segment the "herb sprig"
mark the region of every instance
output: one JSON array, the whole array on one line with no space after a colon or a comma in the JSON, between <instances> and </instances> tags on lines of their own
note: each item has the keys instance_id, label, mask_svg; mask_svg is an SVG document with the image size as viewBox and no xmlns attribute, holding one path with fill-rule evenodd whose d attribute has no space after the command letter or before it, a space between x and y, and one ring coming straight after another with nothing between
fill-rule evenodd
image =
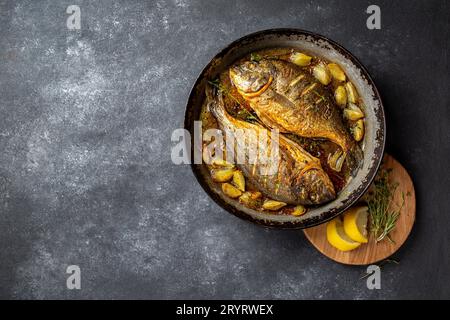
<instances>
[{"instance_id":1,"label":"herb sprig","mask_svg":"<svg viewBox=\"0 0 450 320\"><path fill-rule=\"evenodd\" d=\"M238 99L232 94L231 94L229 89L222 85L219 78L217 78L213 80L207 82L216 88L217 88L220 93L224 93L238 104L242 108L238 111L237 116L242 119L249 122L259 122L259 119L256 117L242 105Z\"/></svg>"},{"instance_id":2,"label":"herb sprig","mask_svg":"<svg viewBox=\"0 0 450 320\"><path fill-rule=\"evenodd\" d=\"M244 119L249 122L258 122L258 118L257 118L250 112L246 109L244 108L240 110L239 110L237 114L238 117Z\"/></svg>"},{"instance_id":3,"label":"herb sprig","mask_svg":"<svg viewBox=\"0 0 450 320\"><path fill-rule=\"evenodd\" d=\"M232 99L238 104L241 105L241 104L238 99L231 94L227 88L226 88L221 84L219 79L218 78L211 81L208 81L208 83L215 87L219 90L219 92L224 93Z\"/></svg>"},{"instance_id":4,"label":"herb sprig","mask_svg":"<svg viewBox=\"0 0 450 320\"><path fill-rule=\"evenodd\" d=\"M327 100L327 98L323 95L322 95L318 92L315 90L311 91L317 96L321 99L318 100L319 102L322 101L326 102Z\"/></svg>"},{"instance_id":5,"label":"herb sprig","mask_svg":"<svg viewBox=\"0 0 450 320\"><path fill-rule=\"evenodd\" d=\"M262 58L259 54L255 53L252 52L250 56L250 60L252 61L259 62Z\"/></svg>"},{"instance_id":6,"label":"herb sprig","mask_svg":"<svg viewBox=\"0 0 450 320\"><path fill-rule=\"evenodd\" d=\"M370 231L374 236L377 243L387 237L388 241L394 242L389 235L391 231L395 228L395 226L405 202L404 194L402 192L402 201L400 205L396 205L396 208L392 208L391 204L396 190L398 186L398 183L391 183L389 180L389 175L392 169L382 169L374 182L374 188L367 201L370 218Z\"/></svg>"}]
</instances>

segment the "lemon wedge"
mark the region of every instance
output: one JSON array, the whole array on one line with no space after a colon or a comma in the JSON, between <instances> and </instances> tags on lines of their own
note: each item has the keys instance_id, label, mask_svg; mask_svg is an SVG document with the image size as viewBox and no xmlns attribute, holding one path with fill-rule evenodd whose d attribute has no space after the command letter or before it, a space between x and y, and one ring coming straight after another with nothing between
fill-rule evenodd
<instances>
[{"instance_id":1,"label":"lemon wedge","mask_svg":"<svg viewBox=\"0 0 450 320\"><path fill-rule=\"evenodd\" d=\"M339 250L344 251L349 251L358 247L362 244L354 241L349 237L347 236L344 230L342 221L339 217L334 219L327 224L327 239L331 245Z\"/></svg>"},{"instance_id":2,"label":"lemon wedge","mask_svg":"<svg viewBox=\"0 0 450 320\"><path fill-rule=\"evenodd\" d=\"M344 215L344 220L343 224L344 230L348 237L355 241L362 243L368 243L367 234L368 210L367 206L360 206L358 207L354 207L348 210Z\"/></svg>"}]
</instances>

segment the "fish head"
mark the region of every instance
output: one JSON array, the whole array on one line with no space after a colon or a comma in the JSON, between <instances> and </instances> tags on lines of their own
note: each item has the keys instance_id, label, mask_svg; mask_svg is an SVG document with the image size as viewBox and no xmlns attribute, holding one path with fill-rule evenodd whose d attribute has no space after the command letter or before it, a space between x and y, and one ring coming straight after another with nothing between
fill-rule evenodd
<instances>
[{"instance_id":1,"label":"fish head","mask_svg":"<svg viewBox=\"0 0 450 320\"><path fill-rule=\"evenodd\" d=\"M270 65L264 60L258 62L254 61L246 61L242 63L237 64L230 68L229 72L231 81L241 93L248 94L253 94L259 92L263 89L269 85L272 80Z\"/></svg>"},{"instance_id":2,"label":"fish head","mask_svg":"<svg viewBox=\"0 0 450 320\"><path fill-rule=\"evenodd\" d=\"M293 187L294 191L298 196L300 201L306 204L321 204L332 200L336 198L335 190L333 184L328 176L322 169L317 168L313 168L299 174L294 181L294 185Z\"/></svg>"}]
</instances>

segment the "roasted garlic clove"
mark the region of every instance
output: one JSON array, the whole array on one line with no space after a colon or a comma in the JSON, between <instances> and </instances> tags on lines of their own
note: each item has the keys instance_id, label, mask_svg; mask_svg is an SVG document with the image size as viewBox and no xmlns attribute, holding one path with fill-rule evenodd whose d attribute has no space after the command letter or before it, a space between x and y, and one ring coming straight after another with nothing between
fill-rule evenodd
<instances>
[{"instance_id":1,"label":"roasted garlic clove","mask_svg":"<svg viewBox=\"0 0 450 320\"><path fill-rule=\"evenodd\" d=\"M347 82L345 85L345 89L346 87L348 101L352 103L356 103L358 98L358 94L355 87L354 86L351 82Z\"/></svg>"},{"instance_id":2,"label":"roasted garlic clove","mask_svg":"<svg viewBox=\"0 0 450 320\"><path fill-rule=\"evenodd\" d=\"M213 169L211 172L212 179L217 182L224 182L228 181L233 177L234 173L234 169L232 168L227 168L225 169Z\"/></svg>"},{"instance_id":3,"label":"roasted garlic clove","mask_svg":"<svg viewBox=\"0 0 450 320\"><path fill-rule=\"evenodd\" d=\"M295 52L291 54L290 58L291 62L300 66L307 66L310 64L312 57L302 53L298 52Z\"/></svg>"},{"instance_id":4,"label":"roasted garlic clove","mask_svg":"<svg viewBox=\"0 0 450 320\"><path fill-rule=\"evenodd\" d=\"M340 106L345 106L347 102L347 93L345 88L343 87L345 86L338 86L335 91L334 95L336 103Z\"/></svg>"},{"instance_id":5,"label":"roasted garlic clove","mask_svg":"<svg viewBox=\"0 0 450 320\"><path fill-rule=\"evenodd\" d=\"M244 192L245 190L245 178L242 172L240 171L235 171L233 175L233 183L240 191Z\"/></svg>"},{"instance_id":6,"label":"roasted garlic clove","mask_svg":"<svg viewBox=\"0 0 450 320\"><path fill-rule=\"evenodd\" d=\"M346 76L344 72L340 67L340 66L334 63L330 63L329 65L328 63L328 68L333 78L339 81L343 81L342 82L346 80Z\"/></svg>"},{"instance_id":7,"label":"roasted garlic clove","mask_svg":"<svg viewBox=\"0 0 450 320\"><path fill-rule=\"evenodd\" d=\"M313 69L313 74L316 79L321 83L324 85L328 85L331 81L331 76L327 67L323 64L317 64Z\"/></svg>"},{"instance_id":8,"label":"roasted garlic clove","mask_svg":"<svg viewBox=\"0 0 450 320\"><path fill-rule=\"evenodd\" d=\"M262 206L264 209L273 211L278 210L287 205L286 203L273 200L265 200Z\"/></svg>"},{"instance_id":9,"label":"roasted garlic clove","mask_svg":"<svg viewBox=\"0 0 450 320\"><path fill-rule=\"evenodd\" d=\"M231 198L236 198L242 195L242 192L238 189L229 183L223 183L222 186L222 191L223 191L225 195L229 196Z\"/></svg>"},{"instance_id":10,"label":"roasted garlic clove","mask_svg":"<svg viewBox=\"0 0 450 320\"><path fill-rule=\"evenodd\" d=\"M353 136L356 141L360 141L363 139L365 131L363 118L356 121L356 122L352 128L352 132Z\"/></svg>"},{"instance_id":11,"label":"roasted garlic clove","mask_svg":"<svg viewBox=\"0 0 450 320\"><path fill-rule=\"evenodd\" d=\"M347 108L344 109L344 113L343 113L345 118L350 120L355 121L360 119L364 117L364 114L360 108L356 105L352 103L349 103L347 107Z\"/></svg>"},{"instance_id":12,"label":"roasted garlic clove","mask_svg":"<svg viewBox=\"0 0 450 320\"><path fill-rule=\"evenodd\" d=\"M306 212L306 208L305 207L301 205L297 205L294 209L292 213L292 215L296 216L300 216L304 214Z\"/></svg>"}]
</instances>

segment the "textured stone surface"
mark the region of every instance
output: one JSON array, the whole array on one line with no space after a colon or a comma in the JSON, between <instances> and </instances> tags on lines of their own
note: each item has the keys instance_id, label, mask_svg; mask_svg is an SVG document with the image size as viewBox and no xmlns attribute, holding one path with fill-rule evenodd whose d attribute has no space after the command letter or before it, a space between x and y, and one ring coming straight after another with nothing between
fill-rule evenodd
<instances>
[{"instance_id":1,"label":"textured stone surface","mask_svg":"<svg viewBox=\"0 0 450 320\"><path fill-rule=\"evenodd\" d=\"M367 1L265 1L26 1L0 1L0 298L323 298L450 298L450 257L449 253L450 216L448 160L450 155L450 137L448 36L450 7L447 2L426 1L406 2L376 1L382 12L382 30L371 31L365 28ZM415 183L417 196L417 221L411 237L397 255L400 265L387 265L382 270L382 290L368 290L362 277L366 268L343 266L327 260L310 246L300 231L267 230L232 217L214 204L201 189L187 166L175 166L170 162L171 131L182 126L185 106L190 87L203 67L218 50L237 38L251 32L274 27L297 27L317 32L338 41L356 55L372 74L385 102L388 130L387 148L410 172ZM66 290L66 267L72 264L80 265L82 274L82 290ZM81 9L81 31L71 31L66 28L66 6L77 3Z\"/></svg>"}]
</instances>

